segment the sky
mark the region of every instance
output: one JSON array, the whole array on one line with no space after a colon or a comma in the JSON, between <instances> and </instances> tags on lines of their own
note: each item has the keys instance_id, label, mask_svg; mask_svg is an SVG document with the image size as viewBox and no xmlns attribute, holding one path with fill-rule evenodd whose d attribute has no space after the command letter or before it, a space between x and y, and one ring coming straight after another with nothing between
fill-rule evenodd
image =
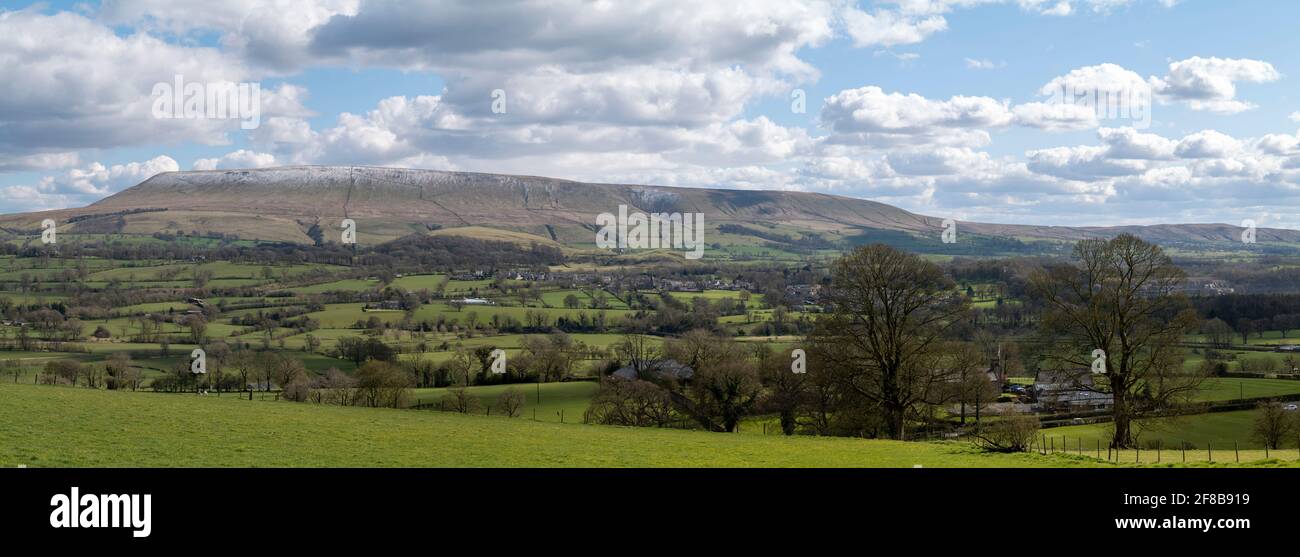
<instances>
[{"instance_id":1,"label":"sky","mask_svg":"<svg viewBox=\"0 0 1300 557\"><path fill-rule=\"evenodd\" d=\"M1097 225L1214 222L1300 229L1300 17L1300 3L1274 0L820 0L610 1L134 0L28 2L0 0L0 214L83 206L163 172L299 165L366 165L535 175L595 182L820 192L876 200L928 215L974 221L1056 225ZM259 94L237 115L186 112L184 100L255 85ZM167 90L179 79L197 88L197 95Z\"/></svg>"}]
</instances>

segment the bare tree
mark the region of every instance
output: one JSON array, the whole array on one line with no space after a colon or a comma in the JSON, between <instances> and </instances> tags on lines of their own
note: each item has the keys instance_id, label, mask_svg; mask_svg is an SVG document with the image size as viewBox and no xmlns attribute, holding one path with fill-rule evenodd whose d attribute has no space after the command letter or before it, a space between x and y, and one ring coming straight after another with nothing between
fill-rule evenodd
<instances>
[{"instance_id":1,"label":"bare tree","mask_svg":"<svg viewBox=\"0 0 1300 557\"><path fill-rule=\"evenodd\" d=\"M1278 403L1260 403L1252 428L1252 438L1258 441L1271 449L1279 449L1283 440L1287 439L1292 432L1297 427L1296 420Z\"/></svg>"},{"instance_id":2,"label":"bare tree","mask_svg":"<svg viewBox=\"0 0 1300 557\"><path fill-rule=\"evenodd\" d=\"M498 397L495 406L499 413L512 418L517 417L520 415L525 402L525 396L522 390L512 386L503 391Z\"/></svg>"},{"instance_id":3,"label":"bare tree","mask_svg":"<svg viewBox=\"0 0 1300 557\"><path fill-rule=\"evenodd\" d=\"M768 391L763 404L768 411L775 412L779 417L782 432L786 435L793 435L797 429L800 408L809 402L810 383L808 373L796 373L791 370L789 360L776 356L769 347L761 345L754 350L762 382Z\"/></svg>"},{"instance_id":4,"label":"bare tree","mask_svg":"<svg viewBox=\"0 0 1300 557\"><path fill-rule=\"evenodd\" d=\"M610 425L650 427L668 427L675 417L674 406L668 391L648 381L615 377L602 378L600 391L592 400L585 414L585 420L591 423Z\"/></svg>"},{"instance_id":5,"label":"bare tree","mask_svg":"<svg viewBox=\"0 0 1300 557\"><path fill-rule=\"evenodd\" d=\"M1201 326L1201 331L1205 336L1207 342L1216 348L1223 349L1230 347L1233 337L1234 331L1228 324L1221 319L1217 318L1213 318L1205 321Z\"/></svg>"},{"instance_id":6,"label":"bare tree","mask_svg":"<svg viewBox=\"0 0 1300 557\"><path fill-rule=\"evenodd\" d=\"M835 262L832 268L832 286L826 298L834 310L819 320L809 340L821 361L882 414L886 436L896 439L905 439L907 421L918 416L923 406L945 403L951 395L949 372L935 366L937 344L969 313L969 300L956 292L953 284L936 265L914 255L879 244L859 248Z\"/></svg>"},{"instance_id":7,"label":"bare tree","mask_svg":"<svg viewBox=\"0 0 1300 557\"><path fill-rule=\"evenodd\" d=\"M258 367L254 353L247 350L238 350L233 353L231 357L231 365L234 370L236 376L240 377L240 386L241 390L248 390L250 376L253 376Z\"/></svg>"},{"instance_id":8,"label":"bare tree","mask_svg":"<svg viewBox=\"0 0 1300 557\"><path fill-rule=\"evenodd\" d=\"M1047 351L1048 363L1071 376L1079 390L1095 390L1113 395L1113 434L1111 445L1120 449L1134 446L1134 421L1166 415L1175 403L1190 398L1199 388L1205 374L1183 372L1183 353L1178 346L1184 334L1199 322L1195 313L1177 292L1185 275L1160 248L1126 233L1110 240L1084 240L1075 245L1074 254L1077 264L1058 265L1032 275L1031 286L1048 308L1043 320L1044 330L1055 349ZM1094 364L1104 364L1097 374L1091 370ZM1093 382L1084 380L1090 373L1097 377Z\"/></svg>"},{"instance_id":9,"label":"bare tree","mask_svg":"<svg viewBox=\"0 0 1300 557\"><path fill-rule=\"evenodd\" d=\"M999 392L987 375L988 366L982 353L974 344L962 342L949 342L944 344L940 352L939 365L944 373L953 377L953 387L956 391L955 396L959 409L960 423L965 425L969 412L973 412L978 417L983 408L997 399Z\"/></svg>"},{"instance_id":10,"label":"bare tree","mask_svg":"<svg viewBox=\"0 0 1300 557\"><path fill-rule=\"evenodd\" d=\"M200 314L191 314L185 318L184 323L189 331L191 341L195 344L202 344L206 336L207 323L205 318Z\"/></svg>"},{"instance_id":11,"label":"bare tree","mask_svg":"<svg viewBox=\"0 0 1300 557\"><path fill-rule=\"evenodd\" d=\"M393 364L384 361L372 360L360 367L356 374L356 397L359 403L374 407L387 406L385 407L400 408L405 404L412 380L411 376Z\"/></svg>"},{"instance_id":12,"label":"bare tree","mask_svg":"<svg viewBox=\"0 0 1300 557\"><path fill-rule=\"evenodd\" d=\"M129 371L131 367L131 359L129 354L125 352L114 352L107 359L105 363L105 368L107 376L105 383L107 388L111 390L121 389L129 387L128 378Z\"/></svg>"},{"instance_id":13,"label":"bare tree","mask_svg":"<svg viewBox=\"0 0 1300 557\"><path fill-rule=\"evenodd\" d=\"M1027 450L1039 431L1040 425L1039 419L1034 415L1020 414L1009 411L999 413L996 420L975 434L976 441L986 450L994 452L1023 452Z\"/></svg>"},{"instance_id":14,"label":"bare tree","mask_svg":"<svg viewBox=\"0 0 1300 557\"><path fill-rule=\"evenodd\" d=\"M440 402L444 410L447 410L466 414L478 412L481 408L481 401L464 387L453 387L448 389L441 399Z\"/></svg>"},{"instance_id":15,"label":"bare tree","mask_svg":"<svg viewBox=\"0 0 1300 557\"><path fill-rule=\"evenodd\" d=\"M639 377L645 371L650 368L651 364L661 356L661 350L648 335L642 334L641 327L633 326L614 347L615 352L620 359L630 365Z\"/></svg>"}]
</instances>

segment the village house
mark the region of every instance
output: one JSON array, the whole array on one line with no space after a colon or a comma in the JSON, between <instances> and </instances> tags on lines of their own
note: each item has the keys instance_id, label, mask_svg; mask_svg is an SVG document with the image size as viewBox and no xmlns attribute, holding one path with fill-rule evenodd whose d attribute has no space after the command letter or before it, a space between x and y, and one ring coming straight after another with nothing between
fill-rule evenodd
<instances>
[{"instance_id":1,"label":"village house","mask_svg":"<svg viewBox=\"0 0 1300 557\"><path fill-rule=\"evenodd\" d=\"M1069 371L1041 370L1037 373L1033 389L1036 401L1042 410L1055 412L1073 412L1103 410L1112 407L1114 402L1113 395L1095 390L1092 371L1086 369Z\"/></svg>"}]
</instances>

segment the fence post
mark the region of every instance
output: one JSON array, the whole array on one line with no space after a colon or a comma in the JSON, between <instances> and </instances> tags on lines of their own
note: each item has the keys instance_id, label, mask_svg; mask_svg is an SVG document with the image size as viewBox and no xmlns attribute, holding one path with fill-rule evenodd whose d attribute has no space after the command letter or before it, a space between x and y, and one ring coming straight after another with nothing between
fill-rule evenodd
<instances>
[{"instance_id":1,"label":"fence post","mask_svg":"<svg viewBox=\"0 0 1300 557\"><path fill-rule=\"evenodd\" d=\"M1096 439L1096 448L1097 458L1100 459L1100 439Z\"/></svg>"},{"instance_id":2,"label":"fence post","mask_svg":"<svg viewBox=\"0 0 1300 557\"><path fill-rule=\"evenodd\" d=\"M1140 446L1136 446L1135 449L1135 461L1136 463L1140 463Z\"/></svg>"},{"instance_id":3,"label":"fence post","mask_svg":"<svg viewBox=\"0 0 1300 557\"><path fill-rule=\"evenodd\" d=\"M1162 454L1162 440L1158 438L1157 443L1157 458L1156 462L1159 463L1161 462Z\"/></svg>"},{"instance_id":4,"label":"fence post","mask_svg":"<svg viewBox=\"0 0 1300 557\"><path fill-rule=\"evenodd\" d=\"M1212 443L1208 442L1207 443L1207 449L1208 461L1213 464L1212 449Z\"/></svg>"},{"instance_id":5,"label":"fence post","mask_svg":"<svg viewBox=\"0 0 1300 557\"><path fill-rule=\"evenodd\" d=\"M1238 442L1234 440L1234 448L1235 458L1236 462L1240 463L1239 447Z\"/></svg>"},{"instance_id":6,"label":"fence post","mask_svg":"<svg viewBox=\"0 0 1300 557\"><path fill-rule=\"evenodd\" d=\"M1181 446L1182 456L1182 462L1186 464L1186 445L1187 445L1186 441L1183 441Z\"/></svg>"}]
</instances>

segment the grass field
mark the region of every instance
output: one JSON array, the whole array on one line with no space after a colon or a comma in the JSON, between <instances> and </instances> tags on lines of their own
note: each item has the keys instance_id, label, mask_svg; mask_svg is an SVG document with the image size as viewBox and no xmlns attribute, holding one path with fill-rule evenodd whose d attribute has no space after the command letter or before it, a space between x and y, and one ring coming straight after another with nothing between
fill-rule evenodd
<instances>
[{"instance_id":1,"label":"grass field","mask_svg":"<svg viewBox=\"0 0 1300 557\"><path fill-rule=\"evenodd\" d=\"M829 438L728 435L676 430L642 429L534 422L530 420L419 411L326 406L225 397L96 391L76 388L0 385L0 466L171 467L254 467L258 466L367 467L379 466L534 467L574 466L649 467L857 466L863 467L999 467L1106 466L1088 459L1060 456L982 454L963 444L932 444Z\"/></svg>"},{"instance_id":2,"label":"grass field","mask_svg":"<svg viewBox=\"0 0 1300 557\"><path fill-rule=\"evenodd\" d=\"M1203 401L1228 401L1241 399L1266 398L1300 394L1300 381L1280 379L1249 379L1209 378L1202 384L1201 389L1196 398Z\"/></svg>"},{"instance_id":3,"label":"grass field","mask_svg":"<svg viewBox=\"0 0 1300 557\"><path fill-rule=\"evenodd\" d=\"M580 381L576 382L477 386L469 387L467 391L476 396L485 410L492 407L500 395L507 389L513 387L520 389L526 395L526 401L522 411L522 416L532 419L535 414L537 421L556 422L578 423L582 421L585 412L591 400L599 389L599 384L591 381ZM444 388L435 389L415 389L413 398L417 402L425 404L436 404L448 390ZM541 405L537 404L539 393L541 398Z\"/></svg>"},{"instance_id":4,"label":"grass field","mask_svg":"<svg viewBox=\"0 0 1300 557\"><path fill-rule=\"evenodd\" d=\"M1196 448L1204 454L1210 446L1216 452L1220 451L1231 452L1235 446L1241 449L1263 449L1262 445L1251 438L1251 429L1256 410L1199 414L1153 424L1141 432L1139 443L1146 447L1159 440L1160 446L1171 449L1181 447L1185 441ZM1068 438L1067 445L1076 448L1077 440L1082 439L1084 447L1095 447L1097 440L1101 440L1103 449L1110 436L1109 424L1105 423L1047 429L1042 432L1050 438L1055 436L1059 445L1062 437ZM1295 458L1297 454L1297 438L1291 437L1283 443L1286 455Z\"/></svg>"},{"instance_id":5,"label":"grass field","mask_svg":"<svg viewBox=\"0 0 1300 557\"><path fill-rule=\"evenodd\" d=\"M222 397L98 391L88 389L0 384L0 466L62 467L598 467L963 467L1092 467L1116 465L1091 458L1072 455L984 454L962 443L915 443L836 438L735 435L678 430L612 427L534 422L530 420L421 411L326 406Z\"/></svg>"}]
</instances>

